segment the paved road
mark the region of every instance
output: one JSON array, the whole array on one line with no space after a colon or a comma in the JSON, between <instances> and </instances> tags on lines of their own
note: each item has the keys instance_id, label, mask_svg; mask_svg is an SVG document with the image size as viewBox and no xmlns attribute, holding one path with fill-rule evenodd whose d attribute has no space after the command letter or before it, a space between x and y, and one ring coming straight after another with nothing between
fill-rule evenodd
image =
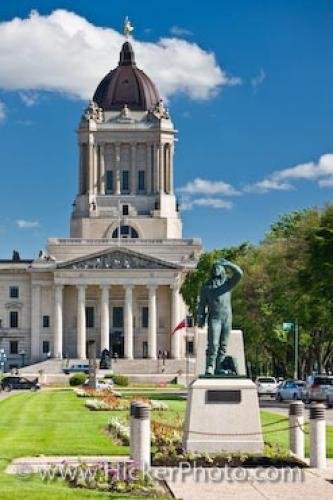
<instances>
[{"instance_id":1,"label":"paved road","mask_svg":"<svg viewBox=\"0 0 333 500\"><path fill-rule=\"evenodd\" d=\"M260 398L260 408L269 411L276 413L281 415L288 416L289 406L289 402L279 402L274 400L268 399ZM333 408L331 408L326 410L326 421L329 425L333 425ZM305 416L306 419L309 419L309 405L306 405Z\"/></svg>"}]
</instances>

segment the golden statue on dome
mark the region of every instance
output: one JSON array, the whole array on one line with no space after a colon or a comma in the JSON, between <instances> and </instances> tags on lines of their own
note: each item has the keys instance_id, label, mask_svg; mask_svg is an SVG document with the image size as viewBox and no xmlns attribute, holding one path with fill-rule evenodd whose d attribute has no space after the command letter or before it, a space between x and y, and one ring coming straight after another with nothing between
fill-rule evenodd
<instances>
[{"instance_id":1,"label":"golden statue on dome","mask_svg":"<svg viewBox=\"0 0 333 500\"><path fill-rule=\"evenodd\" d=\"M134 28L131 24L130 20L129 20L128 16L126 16L124 22L124 28L123 30L124 34L127 39L129 38L129 36L134 29Z\"/></svg>"}]
</instances>

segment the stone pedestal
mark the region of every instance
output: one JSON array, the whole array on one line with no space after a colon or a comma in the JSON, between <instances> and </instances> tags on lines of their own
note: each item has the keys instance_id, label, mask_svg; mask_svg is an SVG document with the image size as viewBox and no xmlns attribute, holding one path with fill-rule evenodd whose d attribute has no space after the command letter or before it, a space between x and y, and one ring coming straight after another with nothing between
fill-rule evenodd
<instances>
[{"instance_id":1,"label":"stone pedestal","mask_svg":"<svg viewBox=\"0 0 333 500\"><path fill-rule=\"evenodd\" d=\"M187 451L215 453L223 451L230 452L259 453L263 451L263 442L260 419L258 398L255 384L249 379L238 377L215 378L198 378L189 386L183 441L183 446Z\"/></svg>"},{"instance_id":2,"label":"stone pedestal","mask_svg":"<svg viewBox=\"0 0 333 500\"><path fill-rule=\"evenodd\" d=\"M227 355L236 358L239 371L239 375L246 375L246 371L244 349L243 334L242 330L232 330L229 340L227 351ZM203 328L196 327L196 360L195 375L197 376L201 375L205 373L206 352L207 344L207 325Z\"/></svg>"}]
</instances>

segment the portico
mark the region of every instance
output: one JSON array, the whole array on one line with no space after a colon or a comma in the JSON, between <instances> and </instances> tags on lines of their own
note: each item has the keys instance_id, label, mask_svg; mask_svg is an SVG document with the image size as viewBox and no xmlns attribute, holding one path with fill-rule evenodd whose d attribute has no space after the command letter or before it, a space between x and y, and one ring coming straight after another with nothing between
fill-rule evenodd
<instances>
[{"instance_id":1,"label":"portico","mask_svg":"<svg viewBox=\"0 0 333 500\"><path fill-rule=\"evenodd\" d=\"M76 284L69 280L62 280L61 284L56 284L54 290L55 325L54 332L54 349L56 356L60 358L64 353L62 347L66 345L66 332L71 326L64 321L64 294L68 297L72 295L76 296L77 325L76 332L76 352L71 351L71 356L86 360L86 345L88 338L94 337L101 349L110 349L113 332L118 328L113 326L112 311L114 307L123 309L123 320L119 327L122 334L124 344L123 349L125 359L132 359L139 355L140 344L147 343L147 358L157 359L158 350L167 349L171 356L176 359L180 358L179 347L177 351L172 345L171 338L171 325L179 323L179 303L175 308L175 302L179 302L175 296L175 285L166 279L162 281L152 280L149 284L144 284L141 278L130 284L124 280L117 279L112 282L100 284L90 279L80 278ZM163 301L173 295L171 323L167 321L167 315L159 314L158 297ZM94 323L88 327L86 320L86 304L94 302ZM147 323L142 322L140 309L148 308L148 319ZM162 343L158 342L158 337L162 335L167 338ZM93 297L93 301L87 301L86 297ZM160 332L158 334L158 325L162 325ZM98 289L98 294L93 292ZM122 294L118 293L122 288Z\"/></svg>"}]
</instances>

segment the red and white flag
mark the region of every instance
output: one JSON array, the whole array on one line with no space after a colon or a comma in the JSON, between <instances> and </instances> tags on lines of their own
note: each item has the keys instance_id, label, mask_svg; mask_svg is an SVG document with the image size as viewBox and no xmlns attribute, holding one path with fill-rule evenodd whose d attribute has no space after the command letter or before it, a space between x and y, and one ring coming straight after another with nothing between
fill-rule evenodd
<instances>
[{"instance_id":1,"label":"red and white flag","mask_svg":"<svg viewBox=\"0 0 333 500\"><path fill-rule=\"evenodd\" d=\"M173 336L178 330L180 330L186 328L187 325L186 318L182 320L175 328L172 333Z\"/></svg>"}]
</instances>

